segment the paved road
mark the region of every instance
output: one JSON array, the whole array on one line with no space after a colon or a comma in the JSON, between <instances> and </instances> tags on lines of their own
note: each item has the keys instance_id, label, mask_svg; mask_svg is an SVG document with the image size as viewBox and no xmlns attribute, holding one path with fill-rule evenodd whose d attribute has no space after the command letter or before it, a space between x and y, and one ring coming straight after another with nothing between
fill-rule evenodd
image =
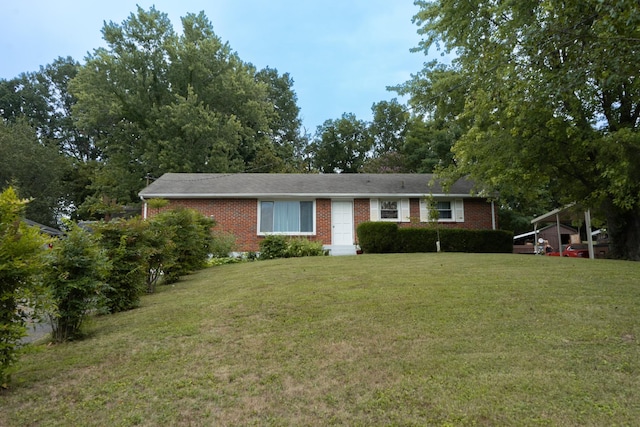
<instances>
[{"instance_id":1,"label":"paved road","mask_svg":"<svg viewBox=\"0 0 640 427\"><path fill-rule=\"evenodd\" d=\"M30 343L38 340L44 337L51 332L51 326L47 323L29 323L27 331L28 335L21 340L22 343Z\"/></svg>"}]
</instances>

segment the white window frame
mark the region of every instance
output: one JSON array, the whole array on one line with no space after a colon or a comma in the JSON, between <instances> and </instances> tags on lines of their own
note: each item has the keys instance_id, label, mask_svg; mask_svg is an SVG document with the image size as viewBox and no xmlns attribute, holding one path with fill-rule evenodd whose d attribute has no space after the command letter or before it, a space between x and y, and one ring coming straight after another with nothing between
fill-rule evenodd
<instances>
[{"instance_id":1,"label":"white window frame","mask_svg":"<svg viewBox=\"0 0 640 427\"><path fill-rule=\"evenodd\" d=\"M451 198L436 198L434 202L449 202L450 204L452 214L452 218L439 218L436 222L443 223L451 223L453 222L460 223L464 222L464 204L463 199ZM433 222L430 218L428 205L426 199L420 199L420 222Z\"/></svg>"},{"instance_id":2,"label":"white window frame","mask_svg":"<svg viewBox=\"0 0 640 427\"><path fill-rule=\"evenodd\" d=\"M382 197L384 198L376 198L370 199L370 220L375 221L394 222L398 223L403 222L410 222L410 201L406 198ZM382 218L382 214L381 214L383 202L396 202L397 204L398 218Z\"/></svg>"},{"instance_id":3,"label":"white window frame","mask_svg":"<svg viewBox=\"0 0 640 427\"><path fill-rule=\"evenodd\" d=\"M257 205L257 231L258 236L277 235L300 236L316 236L316 201L313 199L259 199ZM261 231L262 211L262 202L271 202L275 204L277 202L312 202L312 231L291 231L287 232L277 231L271 231L265 232Z\"/></svg>"}]
</instances>

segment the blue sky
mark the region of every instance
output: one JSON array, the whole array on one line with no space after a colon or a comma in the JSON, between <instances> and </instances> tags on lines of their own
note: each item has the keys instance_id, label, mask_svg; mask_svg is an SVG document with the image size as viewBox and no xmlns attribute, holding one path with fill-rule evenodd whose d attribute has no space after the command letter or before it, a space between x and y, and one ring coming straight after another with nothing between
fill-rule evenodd
<instances>
[{"instance_id":1,"label":"blue sky","mask_svg":"<svg viewBox=\"0 0 640 427\"><path fill-rule=\"evenodd\" d=\"M416 27L411 21L418 9L411 0L185 0L128 1L122 0L96 1L84 0L7 0L0 15L0 78L10 79L24 72L36 71L59 56L71 56L82 63L87 53L104 45L101 33L104 21L120 23L136 10L136 3L146 10L153 5L160 11L167 13L176 31L181 32L180 17L190 12L204 12L212 23L216 34L236 51L242 60L253 63L257 68L271 67L292 76L305 129L312 134L325 120L338 118L344 113L354 113L358 119L370 120L372 103L397 97L396 93L387 91L386 87L402 83L419 70L427 59L422 53L411 53L410 49L416 46L420 40Z\"/></svg>"}]
</instances>

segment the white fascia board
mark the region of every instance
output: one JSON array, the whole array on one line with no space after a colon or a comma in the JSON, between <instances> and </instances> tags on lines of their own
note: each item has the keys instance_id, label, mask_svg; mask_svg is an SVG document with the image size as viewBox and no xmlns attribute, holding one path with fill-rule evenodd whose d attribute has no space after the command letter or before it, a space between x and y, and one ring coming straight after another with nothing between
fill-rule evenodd
<instances>
[{"instance_id":1,"label":"white fascia board","mask_svg":"<svg viewBox=\"0 0 640 427\"><path fill-rule=\"evenodd\" d=\"M154 198L177 199L187 199L192 198L196 199L209 198L217 199L232 198L247 198L256 199L272 197L275 198L424 198L428 197L443 198L478 198L467 194L434 194L430 195L422 194L409 194L391 193L387 194L371 193L364 194L360 193L356 194L347 194L297 193L261 193L257 194L243 193L228 193L222 194L200 193L178 194L174 193L168 194L159 193L155 194L141 194L140 197L144 199Z\"/></svg>"}]
</instances>

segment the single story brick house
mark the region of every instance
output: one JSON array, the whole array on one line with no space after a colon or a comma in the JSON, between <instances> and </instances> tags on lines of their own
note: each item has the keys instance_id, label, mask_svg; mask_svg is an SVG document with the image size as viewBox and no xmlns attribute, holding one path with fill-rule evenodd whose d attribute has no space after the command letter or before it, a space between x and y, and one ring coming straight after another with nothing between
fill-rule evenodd
<instances>
[{"instance_id":1,"label":"single story brick house","mask_svg":"<svg viewBox=\"0 0 640 427\"><path fill-rule=\"evenodd\" d=\"M259 242L268 234L280 234L305 237L320 242L335 255L356 253L356 227L364 221L391 221L402 227L417 227L429 225L430 217L426 197L432 197L437 205L439 226L472 229L497 229L497 213L493 202L472 195L473 182L464 179L457 181L446 194L431 174L215 174L167 173L138 193L143 202L143 217L148 218L165 209L181 206L195 209L217 221L215 229L234 234L238 252L259 251ZM167 199L170 204L160 209L149 207L148 200Z\"/></svg>"}]
</instances>

